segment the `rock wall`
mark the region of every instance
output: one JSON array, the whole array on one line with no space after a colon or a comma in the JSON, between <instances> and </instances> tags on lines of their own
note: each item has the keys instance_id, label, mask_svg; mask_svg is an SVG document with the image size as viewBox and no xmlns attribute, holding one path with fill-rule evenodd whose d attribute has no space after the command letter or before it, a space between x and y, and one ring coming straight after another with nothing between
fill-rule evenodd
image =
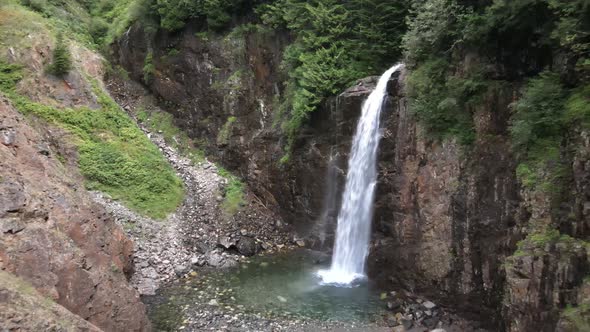
<instances>
[{"instance_id":1,"label":"rock wall","mask_svg":"<svg viewBox=\"0 0 590 332\"><path fill-rule=\"evenodd\" d=\"M138 294L127 282L126 276L131 272L132 264L130 258L133 251L133 244L103 209L92 202L84 188L81 176L75 172L75 168L67 166L68 161L75 160L75 148L59 143L64 133L40 123L35 129L4 98L0 98L0 269L12 273L33 286L40 293L105 331L149 331L149 323ZM87 329L97 329L88 324Z\"/></svg>"},{"instance_id":2,"label":"rock wall","mask_svg":"<svg viewBox=\"0 0 590 332\"><path fill-rule=\"evenodd\" d=\"M470 110L474 116L477 139L471 147L464 147L452 140L431 140L408 108L403 86L404 74L391 80L388 110L384 112L384 128L379 160L379 180L374 221L374 238L368 273L384 287L401 286L408 289L427 293L442 302L487 321L496 329L515 331L550 331L554 329L564 307L579 303L578 291L588 271L587 247L589 211L587 133L573 133L564 151L573 150L572 155L565 156L572 168L571 192L556 213L548 194L526 192L515 176L517 162L511 151L508 132L511 104L519 86L491 86L480 104ZM279 72L280 55L290 36L277 32L252 32L202 38L195 23L175 35L160 32L152 40L136 25L114 47L114 58L137 80L144 80L143 59L152 51L156 70L147 85L194 139L200 139L210 154L243 177L265 204L277 210L286 220L328 249L339 205L337 192L341 192L348 151L362 102L374 86L375 78L364 79L314 113L301 134L288 164L280 165L282 138L277 126L281 116L277 101L282 93L283 78ZM563 237L549 239L540 252L535 236L538 223L545 225L544 232L555 228L573 240L563 245ZM170 49L178 50L174 56L170 56Z\"/></svg>"},{"instance_id":3,"label":"rock wall","mask_svg":"<svg viewBox=\"0 0 590 332\"><path fill-rule=\"evenodd\" d=\"M208 155L244 179L262 202L268 207L280 213L283 218L298 227L301 233L313 233L317 231L316 222L320 217L325 189L323 179L331 155L336 158L338 167L344 166L341 152L348 151L353 124L360 110L354 109L351 114L336 112L336 100L331 101L330 106L314 115L296 147L291 162L283 166L279 161L283 155L283 138L280 132L281 117L278 102L283 90L284 78L279 70L283 49L291 38L286 33L265 31L241 32L237 29L224 35L198 33L199 22L193 22L180 32L173 34L160 31L155 37L150 37L138 26L132 27L113 48L113 60L127 70L132 79L144 82L161 101L161 106L174 115L178 125L199 142ZM146 82L143 67L144 61L150 52L156 69Z\"/></svg>"}]
</instances>

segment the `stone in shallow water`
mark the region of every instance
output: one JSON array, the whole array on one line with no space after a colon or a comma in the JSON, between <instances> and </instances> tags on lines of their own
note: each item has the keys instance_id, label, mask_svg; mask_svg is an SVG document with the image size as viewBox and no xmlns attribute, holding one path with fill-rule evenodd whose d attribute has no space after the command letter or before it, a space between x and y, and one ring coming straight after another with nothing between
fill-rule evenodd
<instances>
[{"instance_id":1,"label":"stone in shallow water","mask_svg":"<svg viewBox=\"0 0 590 332\"><path fill-rule=\"evenodd\" d=\"M174 271L177 276L182 276L184 274L188 271L188 267L184 265L177 265L176 267L175 265Z\"/></svg>"},{"instance_id":2,"label":"stone in shallow water","mask_svg":"<svg viewBox=\"0 0 590 332\"><path fill-rule=\"evenodd\" d=\"M207 257L207 262L210 266L214 267L218 267L222 265L224 258L221 254L214 252L210 252Z\"/></svg>"}]
</instances>

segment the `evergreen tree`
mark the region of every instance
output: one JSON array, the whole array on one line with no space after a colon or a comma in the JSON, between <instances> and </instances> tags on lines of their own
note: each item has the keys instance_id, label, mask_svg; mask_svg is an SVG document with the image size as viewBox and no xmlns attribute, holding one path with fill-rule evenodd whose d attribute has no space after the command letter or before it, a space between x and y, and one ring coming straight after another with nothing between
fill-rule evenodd
<instances>
[{"instance_id":1,"label":"evergreen tree","mask_svg":"<svg viewBox=\"0 0 590 332\"><path fill-rule=\"evenodd\" d=\"M49 68L49 72L55 75L60 77L65 75L71 70L72 66L72 62L70 53L68 48L63 38L62 33L58 33L56 46L53 52L53 61Z\"/></svg>"}]
</instances>

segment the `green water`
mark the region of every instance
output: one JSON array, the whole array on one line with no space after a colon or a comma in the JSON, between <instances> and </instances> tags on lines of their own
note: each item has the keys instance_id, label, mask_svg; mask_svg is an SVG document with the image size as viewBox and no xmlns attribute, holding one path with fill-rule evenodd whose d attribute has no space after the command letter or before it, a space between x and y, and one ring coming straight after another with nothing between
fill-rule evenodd
<instances>
[{"instance_id":1,"label":"green water","mask_svg":"<svg viewBox=\"0 0 590 332\"><path fill-rule=\"evenodd\" d=\"M302 319L310 319L328 321L374 322L379 320L383 313L384 302L379 299L379 292L368 282L347 288L321 285L315 271L328 266L314 263L316 260L309 251L300 250L287 253L251 259L248 263L243 263L237 268L221 272L215 271L198 275L161 290L159 294L148 302L150 316L155 323L166 322L173 325L179 318L173 317L182 307L213 304L215 308L262 315L269 318Z\"/></svg>"}]
</instances>

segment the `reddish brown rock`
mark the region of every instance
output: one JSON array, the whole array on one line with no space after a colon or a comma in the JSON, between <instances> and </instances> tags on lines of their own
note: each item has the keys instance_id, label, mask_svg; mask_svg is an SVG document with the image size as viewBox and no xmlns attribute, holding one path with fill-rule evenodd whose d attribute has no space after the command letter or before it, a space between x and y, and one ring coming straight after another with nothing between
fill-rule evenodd
<instances>
[{"instance_id":1,"label":"reddish brown rock","mask_svg":"<svg viewBox=\"0 0 590 332\"><path fill-rule=\"evenodd\" d=\"M76 170L65 166L59 161L55 148L50 146L47 139L36 130L4 99L0 99L0 133L12 132L13 140L0 142L0 190L0 268L15 275L34 286L38 291L84 319L106 331L147 331L149 326L144 307L136 291L128 285L125 273L131 270L132 243L104 210L89 199Z\"/></svg>"}]
</instances>

